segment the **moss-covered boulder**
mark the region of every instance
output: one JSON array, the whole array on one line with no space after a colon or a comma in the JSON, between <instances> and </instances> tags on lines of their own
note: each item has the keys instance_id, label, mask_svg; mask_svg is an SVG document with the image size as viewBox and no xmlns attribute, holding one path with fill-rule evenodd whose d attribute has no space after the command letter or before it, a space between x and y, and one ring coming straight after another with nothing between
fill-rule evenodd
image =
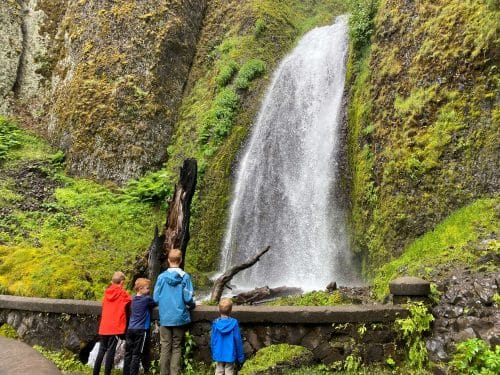
<instances>
[{"instance_id":1,"label":"moss-covered boulder","mask_svg":"<svg viewBox=\"0 0 500 375\"><path fill-rule=\"evenodd\" d=\"M59 45L51 51L59 56L50 56L56 61L51 72L53 87L53 104L48 111L50 139L68 154L68 169L72 174L90 176L100 180L111 180L121 183L161 164L165 159L166 147L170 137L177 110L195 50L196 41L204 10L204 1L151 0L138 2L130 0L119 1L94 0L69 2L57 31Z\"/></svg>"}]
</instances>

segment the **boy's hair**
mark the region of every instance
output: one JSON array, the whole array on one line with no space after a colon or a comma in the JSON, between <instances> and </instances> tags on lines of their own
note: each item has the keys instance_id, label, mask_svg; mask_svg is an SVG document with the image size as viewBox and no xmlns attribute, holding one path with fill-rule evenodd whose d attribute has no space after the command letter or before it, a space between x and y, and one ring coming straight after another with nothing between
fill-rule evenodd
<instances>
[{"instance_id":1,"label":"boy's hair","mask_svg":"<svg viewBox=\"0 0 500 375\"><path fill-rule=\"evenodd\" d=\"M139 278L135 281L134 288L137 293L142 287L146 287L151 285L151 281L149 279L145 278Z\"/></svg>"},{"instance_id":2,"label":"boy's hair","mask_svg":"<svg viewBox=\"0 0 500 375\"><path fill-rule=\"evenodd\" d=\"M168 253L168 260L169 264L179 265L182 261L182 251L179 249L171 249Z\"/></svg>"},{"instance_id":3,"label":"boy's hair","mask_svg":"<svg viewBox=\"0 0 500 375\"><path fill-rule=\"evenodd\" d=\"M219 310L219 312L223 315L227 315L231 314L232 308L232 299L228 298L224 298L222 299L221 299L218 306Z\"/></svg>"},{"instance_id":4,"label":"boy's hair","mask_svg":"<svg viewBox=\"0 0 500 375\"><path fill-rule=\"evenodd\" d=\"M115 284L119 284L123 281L125 280L125 276L123 272L119 271L117 271L113 274L112 279L112 283Z\"/></svg>"}]
</instances>

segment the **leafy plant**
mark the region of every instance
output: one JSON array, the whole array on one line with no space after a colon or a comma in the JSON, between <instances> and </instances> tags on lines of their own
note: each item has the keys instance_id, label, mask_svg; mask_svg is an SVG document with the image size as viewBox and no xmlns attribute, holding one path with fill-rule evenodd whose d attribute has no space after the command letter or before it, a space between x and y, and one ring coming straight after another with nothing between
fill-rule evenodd
<instances>
[{"instance_id":1,"label":"leafy plant","mask_svg":"<svg viewBox=\"0 0 500 375\"><path fill-rule=\"evenodd\" d=\"M500 345L496 345L494 350L490 348L486 342L477 338L466 340L457 344L455 353L453 356L451 363L453 369L457 371L458 374L470 374L491 375L500 374Z\"/></svg>"},{"instance_id":2,"label":"leafy plant","mask_svg":"<svg viewBox=\"0 0 500 375\"><path fill-rule=\"evenodd\" d=\"M408 362L411 368L420 369L424 368L427 364L428 359L427 350L423 339L423 335L430 330L430 323L435 319L428 311L427 307L421 302L407 304L410 313L409 317L402 319L397 319L395 323L404 340L405 340L408 351Z\"/></svg>"},{"instance_id":3,"label":"leafy plant","mask_svg":"<svg viewBox=\"0 0 500 375\"><path fill-rule=\"evenodd\" d=\"M72 353L66 352L60 351L62 352L51 351L42 347L43 346L35 345L33 348L55 364L60 371L75 372L83 372L89 374L91 373L91 368L85 365L75 357Z\"/></svg>"},{"instance_id":4,"label":"leafy plant","mask_svg":"<svg viewBox=\"0 0 500 375\"><path fill-rule=\"evenodd\" d=\"M21 134L16 124L10 120L0 115L0 161L6 159L8 151L16 147L19 147L20 143Z\"/></svg>"},{"instance_id":5,"label":"leafy plant","mask_svg":"<svg viewBox=\"0 0 500 375\"><path fill-rule=\"evenodd\" d=\"M354 53L359 53L365 46L369 44L374 27L373 20L377 10L378 4L378 0L351 0L349 3L350 14L349 23L349 28L350 38L352 42Z\"/></svg>"},{"instance_id":6,"label":"leafy plant","mask_svg":"<svg viewBox=\"0 0 500 375\"><path fill-rule=\"evenodd\" d=\"M216 80L217 84L221 87L223 87L227 86L239 68L238 64L233 60L230 60L220 68L219 73L216 78Z\"/></svg>"},{"instance_id":7,"label":"leafy plant","mask_svg":"<svg viewBox=\"0 0 500 375\"><path fill-rule=\"evenodd\" d=\"M190 375L195 374L193 362L193 350L196 345L190 332L191 331L186 331L185 333L184 348L183 358L184 370L184 374Z\"/></svg>"},{"instance_id":8,"label":"leafy plant","mask_svg":"<svg viewBox=\"0 0 500 375\"><path fill-rule=\"evenodd\" d=\"M251 81L260 76L265 72L265 64L263 60L257 59L249 59L241 68L239 74L235 82L235 86L240 89L247 89L249 86Z\"/></svg>"},{"instance_id":9,"label":"leafy plant","mask_svg":"<svg viewBox=\"0 0 500 375\"><path fill-rule=\"evenodd\" d=\"M145 202L155 204L160 204L165 202L165 200L173 194L173 187L167 183L166 172L162 170L154 172L150 172L137 180L133 180L129 181L124 191L127 196L134 198L141 202Z\"/></svg>"},{"instance_id":10,"label":"leafy plant","mask_svg":"<svg viewBox=\"0 0 500 375\"><path fill-rule=\"evenodd\" d=\"M5 323L1 326L0 327L0 336L6 337L8 338L17 339L18 337L17 331L10 325L6 323Z\"/></svg>"},{"instance_id":11,"label":"leafy plant","mask_svg":"<svg viewBox=\"0 0 500 375\"><path fill-rule=\"evenodd\" d=\"M239 104L239 96L230 88L225 88L217 95L210 110L207 113L203 121L202 128L199 139L202 144L206 144L211 140L213 140L215 144L219 144L228 134L233 125L233 123Z\"/></svg>"},{"instance_id":12,"label":"leafy plant","mask_svg":"<svg viewBox=\"0 0 500 375\"><path fill-rule=\"evenodd\" d=\"M265 20L261 19L263 18L258 18L255 23L254 34L256 38L260 37L264 32L267 28Z\"/></svg>"}]
</instances>

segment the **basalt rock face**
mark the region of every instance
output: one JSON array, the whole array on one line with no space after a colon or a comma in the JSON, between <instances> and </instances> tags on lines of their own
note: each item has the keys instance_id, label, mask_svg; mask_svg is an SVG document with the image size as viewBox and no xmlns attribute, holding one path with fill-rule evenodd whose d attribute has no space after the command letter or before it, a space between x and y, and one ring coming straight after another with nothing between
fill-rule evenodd
<instances>
[{"instance_id":1,"label":"basalt rock face","mask_svg":"<svg viewBox=\"0 0 500 375\"><path fill-rule=\"evenodd\" d=\"M23 106L28 116L42 124L39 130L49 136L51 143L66 152L68 171L74 175L90 177L99 180L111 180L120 184L163 162L185 83L190 69L205 8L205 1L195 0L131 1L96 0L86 1L46 0L31 0L22 2L9 1L1 5L5 31L0 33L2 39L9 35L8 68L2 68L0 74L7 77L0 88L2 97L14 97L8 110L20 115L19 105L28 98L39 105Z\"/></svg>"},{"instance_id":2,"label":"basalt rock face","mask_svg":"<svg viewBox=\"0 0 500 375\"><path fill-rule=\"evenodd\" d=\"M351 158L353 169L353 229L356 234L355 249L366 256L372 270L392 257L398 257L409 243L433 227L455 210L479 198L497 194L499 177L498 168L498 100L496 64L497 46L494 35L499 26L492 21L498 14L498 10L485 2L467 2L452 0L419 3L411 1L386 0L381 2L376 19L370 51L356 83L358 87L350 106Z\"/></svg>"},{"instance_id":3,"label":"basalt rock face","mask_svg":"<svg viewBox=\"0 0 500 375\"><path fill-rule=\"evenodd\" d=\"M440 303L433 308L432 312L435 318L433 325L432 336L425 342L429 353L430 359L435 362L445 362L450 360L456 344L467 339L478 338L484 340L493 347L500 344L500 312L494 300L494 296L498 291L500 280L500 272L486 272L474 273L466 270L458 272L454 277L438 282L438 289L443 292Z\"/></svg>"}]
</instances>

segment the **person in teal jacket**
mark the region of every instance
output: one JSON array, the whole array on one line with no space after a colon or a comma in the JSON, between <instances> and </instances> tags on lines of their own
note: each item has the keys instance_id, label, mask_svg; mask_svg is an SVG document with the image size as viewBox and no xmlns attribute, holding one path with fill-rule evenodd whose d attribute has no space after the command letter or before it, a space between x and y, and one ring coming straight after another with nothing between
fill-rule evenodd
<instances>
[{"instance_id":1,"label":"person in teal jacket","mask_svg":"<svg viewBox=\"0 0 500 375\"><path fill-rule=\"evenodd\" d=\"M230 316L232 309L232 300L228 298L223 298L219 303L219 311L221 316L213 321L212 325L211 340L212 359L216 362L216 368L215 375L231 375L236 374L238 369L243 365L245 358L243 348L243 344L239 327L238 320Z\"/></svg>"},{"instance_id":2,"label":"person in teal jacket","mask_svg":"<svg viewBox=\"0 0 500 375\"><path fill-rule=\"evenodd\" d=\"M160 274L155 285L153 297L154 301L158 303L160 322L160 342L161 346L160 361L160 375L179 375L181 370L181 363L182 341L187 328L186 325L191 322L190 311L196 306L193 297L193 288L190 275L180 268L182 260L182 252L178 249L171 249L168 254L168 262L169 268Z\"/></svg>"}]
</instances>

